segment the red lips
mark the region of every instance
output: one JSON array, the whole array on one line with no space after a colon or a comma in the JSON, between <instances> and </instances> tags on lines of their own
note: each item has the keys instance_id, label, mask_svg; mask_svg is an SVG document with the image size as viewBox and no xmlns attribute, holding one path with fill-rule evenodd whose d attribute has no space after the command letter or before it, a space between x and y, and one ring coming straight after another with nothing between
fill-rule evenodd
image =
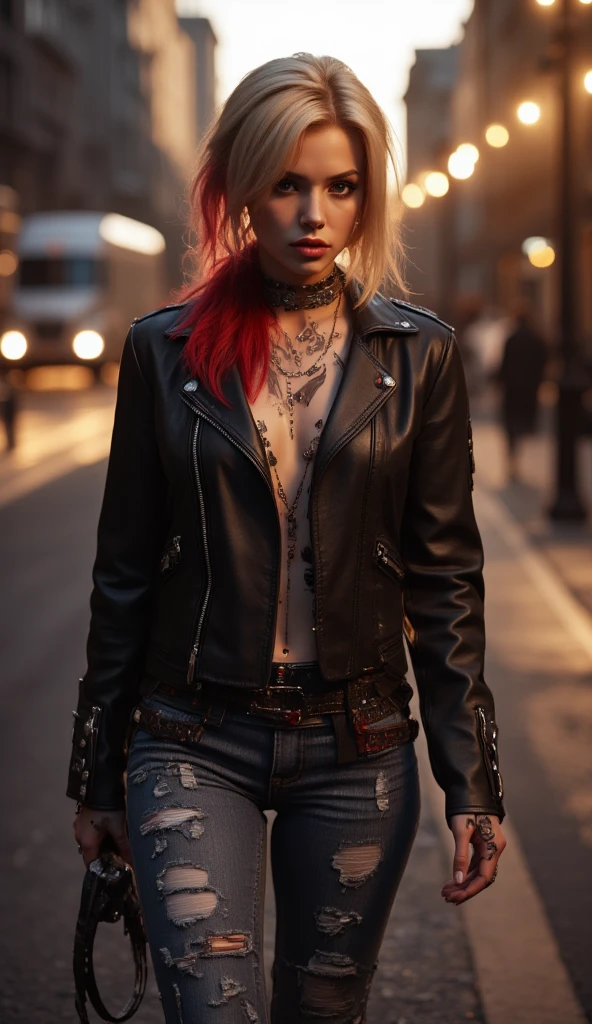
<instances>
[{"instance_id":1,"label":"red lips","mask_svg":"<svg viewBox=\"0 0 592 1024\"><path fill-rule=\"evenodd\" d=\"M312 247L321 248L328 248L329 244L319 239L313 238L303 238L293 243L289 243L293 246L298 247L314 248Z\"/></svg>"}]
</instances>

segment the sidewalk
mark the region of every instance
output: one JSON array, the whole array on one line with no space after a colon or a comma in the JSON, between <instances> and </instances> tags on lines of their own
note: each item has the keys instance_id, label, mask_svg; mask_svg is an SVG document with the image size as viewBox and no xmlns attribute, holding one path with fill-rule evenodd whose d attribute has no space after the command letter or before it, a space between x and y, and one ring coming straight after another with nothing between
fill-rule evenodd
<instances>
[{"instance_id":1,"label":"sidewalk","mask_svg":"<svg viewBox=\"0 0 592 1024\"><path fill-rule=\"evenodd\" d=\"M481 419L476 415L473 424L476 471L475 482L493 492L504 504L523 529L531 542L545 554L554 569L588 612L592 615L592 437L582 438L579 443L578 461L580 496L589 513L588 521L581 524L555 523L546 515L553 498L555 466L555 443L552 435L549 413L545 409L543 417L543 429L538 435L524 439L519 458L519 480L508 483L505 472L504 439L500 427L491 416Z\"/></svg>"}]
</instances>

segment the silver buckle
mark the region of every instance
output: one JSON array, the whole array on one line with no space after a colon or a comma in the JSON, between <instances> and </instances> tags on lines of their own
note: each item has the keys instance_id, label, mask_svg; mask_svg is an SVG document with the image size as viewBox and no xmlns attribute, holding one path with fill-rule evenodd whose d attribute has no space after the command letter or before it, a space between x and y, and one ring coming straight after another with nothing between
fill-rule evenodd
<instances>
[{"instance_id":1,"label":"silver buckle","mask_svg":"<svg viewBox=\"0 0 592 1024\"><path fill-rule=\"evenodd\" d=\"M257 714L281 721L291 725L298 725L302 719L303 714L304 694L302 687L285 685L269 685L262 693L262 698L268 695L272 698L278 699L281 693L299 694L302 699L300 708L286 708L279 706L259 705L256 699L252 702L249 708L249 713L253 714Z\"/></svg>"}]
</instances>

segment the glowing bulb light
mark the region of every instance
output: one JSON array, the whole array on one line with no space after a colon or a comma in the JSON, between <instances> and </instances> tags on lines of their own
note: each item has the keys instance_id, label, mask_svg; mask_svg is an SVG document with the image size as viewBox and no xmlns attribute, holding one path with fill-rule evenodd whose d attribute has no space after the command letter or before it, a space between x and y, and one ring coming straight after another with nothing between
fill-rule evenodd
<instances>
[{"instance_id":1,"label":"glowing bulb light","mask_svg":"<svg viewBox=\"0 0 592 1024\"><path fill-rule=\"evenodd\" d=\"M497 124L490 124L486 130L485 135L486 140L489 145L494 148L503 148L509 142L509 132L503 125Z\"/></svg>"},{"instance_id":2,"label":"glowing bulb light","mask_svg":"<svg viewBox=\"0 0 592 1024\"><path fill-rule=\"evenodd\" d=\"M450 174L455 178L459 180L466 180L474 173L475 163L471 157L456 150L449 158L448 163L448 169Z\"/></svg>"},{"instance_id":3,"label":"glowing bulb light","mask_svg":"<svg viewBox=\"0 0 592 1024\"><path fill-rule=\"evenodd\" d=\"M588 93L592 94L592 69L585 74L584 79L584 87Z\"/></svg>"},{"instance_id":4,"label":"glowing bulb light","mask_svg":"<svg viewBox=\"0 0 592 1024\"><path fill-rule=\"evenodd\" d=\"M532 265L537 268L544 269L549 267L555 262L555 251L551 245L547 245L543 248L538 248L531 251L528 255L529 260Z\"/></svg>"},{"instance_id":5,"label":"glowing bulb light","mask_svg":"<svg viewBox=\"0 0 592 1024\"><path fill-rule=\"evenodd\" d=\"M474 164L479 160L479 151L476 146L470 143L463 143L457 147L456 152Z\"/></svg>"},{"instance_id":6,"label":"glowing bulb light","mask_svg":"<svg viewBox=\"0 0 592 1024\"><path fill-rule=\"evenodd\" d=\"M552 6L555 2L555 0L537 0L537 3L541 6Z\"/></svg>"},{"instance_id":7,"label":"glowing bulb light","mask_svg":"<svg viewBox=\"0 0 592 1024\"><path fill-rule=\"evenodd\" d=\"M425 179L425 189L428 194L433 197L443 197L449 190L449 182L447 176L441 172L436 171L428 173Z\"/></svg>"},{"instance_id":8,"label":"glowing bulb light","mask_svg":"<svg viewBox=\"0 0 592 1024\"><path fill-rule=\"evenodd\" d=\"M539 105L531 101L526 101L519 105L517 112L518 119L525 125L531 125L535 124L540 120L541 114L541 110Z\"/></svg>"},{"instance_id":9,"label":"glowing bulb light","mask_svg":"<svg viewBox=\"0 0 592 1024\"><path fill-rule=\"evenodd\" d=\"M580 0L580 4L581 3L585 5L588 5L592 3L592 0Z\"/></svg>"},{"instance_id":10,"label":"glowing bulb light","mask_svg":"<svg viewBox=\"0 0 592 1024\"><path fill-rule=\"evenodd\" d=\"M24 355L27 349L27 342L25 337L20 331L11 330L4 333L0 341L0 350L5 359L13 361L21 359Z\"/></svg>"},{"instance_id":11,"label":"glowing bulb light","mask_svg":"<svg viewBox=\"0 0 592 1024\"><path fill-rule=\"evenodd\" d=\"M105 348L104 341L98 332L91 330L83 330L76 335L73 341L72 346L74 353L81 359L95 359L99 357Z\"/></svg>"},{"instance_id":12,"label":"glowing bulb light","mask_svg":"<svg viewBox=\"0 0 592 1024\"><path fill-rule=\"evenodd\" d=\"M408 208L415 209L419 208L425 203L425 196L423 191L420 186L414 183L408 183L403 188L401 196L403 202Z\"/></svg>"}]
</instances>

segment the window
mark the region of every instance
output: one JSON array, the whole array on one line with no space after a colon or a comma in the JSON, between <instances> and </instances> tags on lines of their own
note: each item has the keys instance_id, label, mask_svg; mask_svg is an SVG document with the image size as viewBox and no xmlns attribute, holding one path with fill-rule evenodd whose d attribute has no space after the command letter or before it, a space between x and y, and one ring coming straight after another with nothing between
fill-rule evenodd
<instances>
[{"instance_id":1,"label":"window","mask_svg":"<svg viewBox=\"0 0 592 1024\"><path fill-rule=\"evenodd\" d=\"M20 263L20 287L85 287L97 285L102 285L106 283L106 265L104 261L92 257L80 256L71 256L67 257L46 257L24 258Z\"/></svg>"}]
</instances>

